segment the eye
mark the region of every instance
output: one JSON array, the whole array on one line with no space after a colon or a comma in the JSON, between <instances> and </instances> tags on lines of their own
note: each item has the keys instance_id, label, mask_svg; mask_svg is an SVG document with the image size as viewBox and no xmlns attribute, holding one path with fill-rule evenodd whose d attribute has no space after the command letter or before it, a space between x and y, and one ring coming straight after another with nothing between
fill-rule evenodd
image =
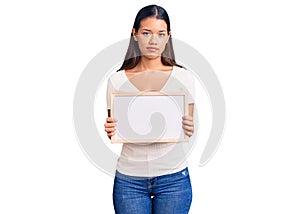
<instances>
[{"instance_id":1,"label":"eye","mask_svg":"<svg viewBox=\"0 0 300 214\"><path fill-rule=\"evenodd\" d=\"M143 32L142 34L147 37L151 35L149 32Z\"/></svg>"},{"instance_id":2,"label":"eye","mask_svg":"<svg viewBox=\"0 0 300 214\"><path fill-rule=\"evenodd\" d=\"M165 37L165 34L164 33L160 33L159 35L158 33L159 37Z\"/></svg>"}]
</instances>

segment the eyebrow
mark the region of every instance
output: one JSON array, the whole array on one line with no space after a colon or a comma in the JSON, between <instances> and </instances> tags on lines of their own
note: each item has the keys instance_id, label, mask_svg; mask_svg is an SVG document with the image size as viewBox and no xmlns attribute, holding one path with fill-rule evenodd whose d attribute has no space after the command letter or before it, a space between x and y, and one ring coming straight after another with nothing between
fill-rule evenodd
<instances>
[{"instance_id":1,"label":"eyebrow","mask_svg":"<svg viewBox=\"0 0 300 214\"><path fill-rule=\"evenodd\" d=\"M141 30L150 31L151 31L151 30L144 28ZM159 32L166 32L166 30L159 30Z\"/></svg>"}]
</instances>

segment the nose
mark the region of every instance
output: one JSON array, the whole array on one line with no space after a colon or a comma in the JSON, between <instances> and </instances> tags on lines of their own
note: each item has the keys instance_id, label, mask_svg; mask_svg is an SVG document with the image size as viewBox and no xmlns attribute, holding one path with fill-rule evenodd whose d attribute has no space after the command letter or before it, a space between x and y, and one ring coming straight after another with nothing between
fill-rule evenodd
<instances>
[{"instance_id":1,"label":"nose","mask_svg":"<svg viewBox=\"0 0 300 214\"><path fill-rule=\"evenodd\" d=\"M157 45L157 39L155 34L152 34L150 38L149 43L151 45Z\"/></svg>"}]
</instances>

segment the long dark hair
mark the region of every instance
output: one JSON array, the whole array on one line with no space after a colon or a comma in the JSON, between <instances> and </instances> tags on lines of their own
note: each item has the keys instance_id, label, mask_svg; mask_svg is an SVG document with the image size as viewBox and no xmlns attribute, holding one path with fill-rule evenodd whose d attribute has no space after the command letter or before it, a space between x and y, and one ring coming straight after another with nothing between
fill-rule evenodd
<instances>
[{"instance_id":1,"label":"long dark hair","mask_svg":"<svg viewBox=\"0 0 300 214\"><path fill-rule=\"evenodd\" d=\"M149 5L144 7L137 13L134 23L133 27L136 31L137 32L140 26L140 24L141 20L150 17L154 17L165 21L167 25L167 30L169 35L170 29L170 22L169 17L165 9L159 6L155 5ZM133 68L140 62L141 58L141 54L137 43L133 38L133 33L131 33L131 35L129 45L126 53L125 60L124 60L122 65L118 71L125 69L131 69ZM170 35L169 39L161 56L161 60L163 64L163 65L170 66L177 66L182 68L183 66L180 65L176 63L175 58L175 57L171 35Z\"/></svg>"}]
</instances>

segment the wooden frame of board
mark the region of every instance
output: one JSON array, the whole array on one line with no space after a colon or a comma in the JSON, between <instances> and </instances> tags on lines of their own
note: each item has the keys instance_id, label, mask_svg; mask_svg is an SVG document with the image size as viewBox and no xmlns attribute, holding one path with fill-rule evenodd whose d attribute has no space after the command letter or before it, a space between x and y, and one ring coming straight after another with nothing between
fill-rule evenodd
<instances>
[{"instance_id":1,"label":"wooden frame of board","mask_svg":"<svg viewBox=\"0 0 300 214\"><path fill-rule=\"evenodd\" d=\"M133 93L112 92L111 97L111 116L118 120L116 129L116 134L111 137L111 143L142 143L165 142L188 142L188 136L184 132L182 125L182 116L188 115L187 93L181 92L170 92L166 93L155 91L145 91L147 92ZM156 111L162 115L163 115L164 121L166 121L165 125L164 134L158 138L159 137L122 137L122 133L129 133L133 131L126 131L126 129L132 130L132 124L139 124L139 120L141 117L145 117L145 112L155 111L154 108L156 108ZM130 105L132 105L134 99L135 109L143 109L143 111L134 111L134 114L131 114L131 120L136 120L130 124L124 122L125 120L129 121L128 114L124 113L124 106L128 109ZM136 125L135 130L142 126ZM147 136L145 135L138 135L141 136ZM140 116L136 114L141 114ZM160 105L159 107L156 105ZM123 120L123 122L119 122ZM148 115L152 116L151 114Z\"/></svg>"}]
</instances>

